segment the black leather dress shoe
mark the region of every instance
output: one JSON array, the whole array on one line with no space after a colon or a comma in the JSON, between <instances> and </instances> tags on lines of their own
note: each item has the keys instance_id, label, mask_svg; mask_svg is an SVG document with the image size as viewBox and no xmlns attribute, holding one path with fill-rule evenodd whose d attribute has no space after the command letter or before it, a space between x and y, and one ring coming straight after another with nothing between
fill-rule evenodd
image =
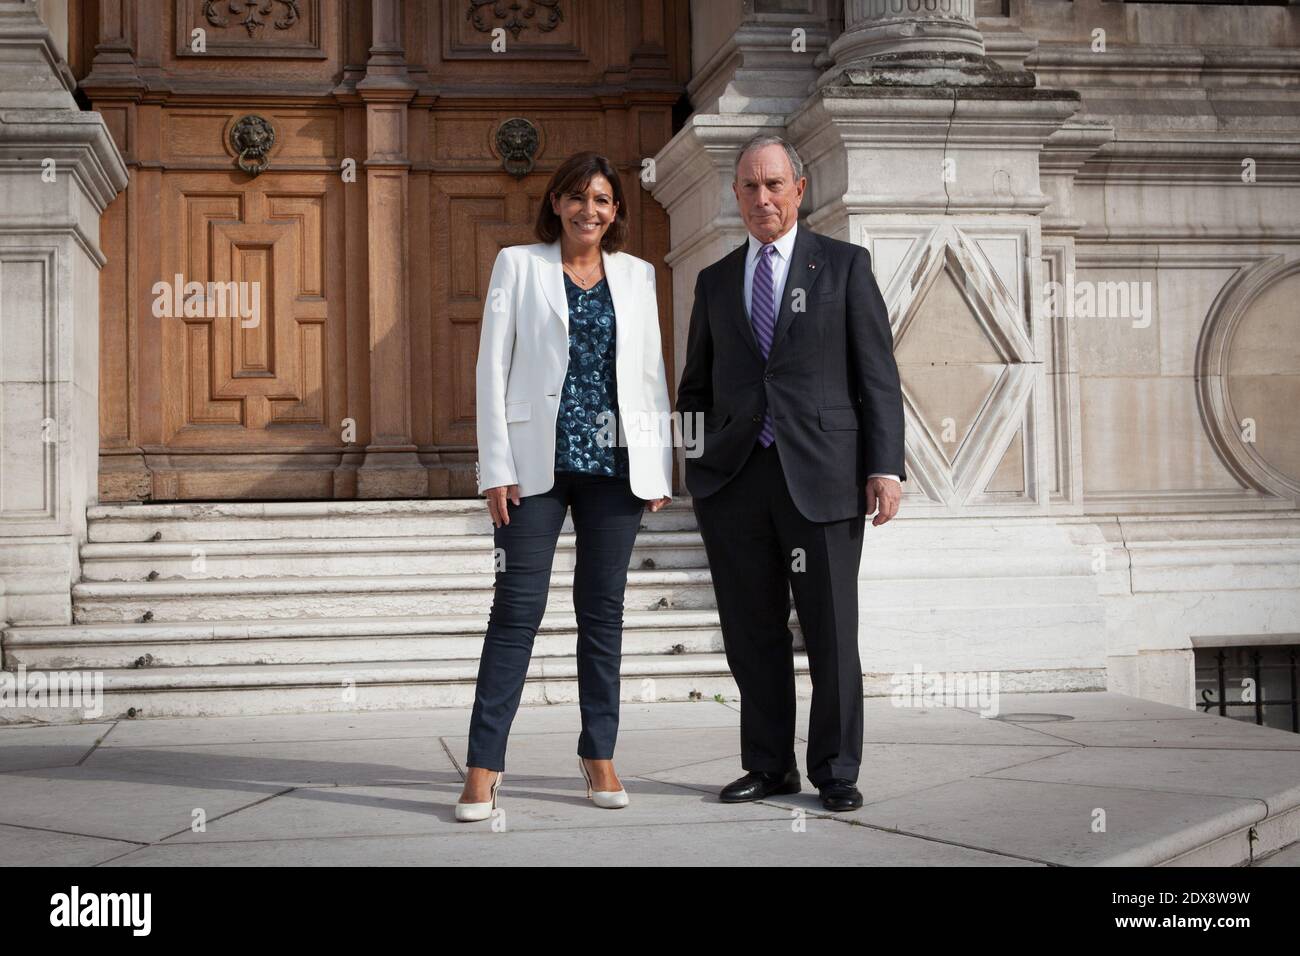
<instances>
[{"instance_id":1,"label":"black leather dress shoe","mask_svg":"<svg viewBox=\"0 0 1300 956\"><path fill-rule=\"evenodd\" d=\"M819 792L822 804L825 809L832 811L845 811L858 809L864 804L862 795L853 782L845 779L834 778L819 786Z\"/></svg>"},{"instance_id":2,"label":"black leather dress shoe","mask_svg":"<svg viewBox=\"0 0 1300 956\"><path fill-rule=\"evenodd\" d=\"M761 771L752 771L724 787L720 792L720 802L731 803L746 802L761 799L774 794L793 794L801 791L801 776L796 768L783 773L773 773Z\"/></svg>"}]
</instances>

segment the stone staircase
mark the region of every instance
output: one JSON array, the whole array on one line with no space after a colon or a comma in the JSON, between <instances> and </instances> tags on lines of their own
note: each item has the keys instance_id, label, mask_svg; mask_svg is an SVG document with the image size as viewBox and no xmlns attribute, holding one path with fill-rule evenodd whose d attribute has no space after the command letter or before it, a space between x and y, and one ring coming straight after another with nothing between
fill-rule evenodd
<instances>
[{"instance_id":1,"label":"stone staircase","mask_svg":"<svg viewBox=\"0 0 1300 956\"><path fill-rule=\"evenodd\" d=\"M3 667L10 672L102 672L105 716L162 717L472 705L477 664L493 595L492 529L482 500L97 505L88 510L88 542L81 548L82 578L72 589L74 623L66 626L15 626L2 633ZM631 562L625 607L623 695L626 700L677 700L736 693L725 659L707 562L689 502L678 500L659 513L646 512ZM524 703L577 701L576 631L571 594L575 552L570 518L557 547L548 605L524 691ZM0 720L70 720L78 717L47 708L8 708ZM807 659L795 652L800 683L807 684Z\"/></svg>"},{"instance_id":2,"label":"stone staircase","mask_svg":"<svg viewBox=\"0 0 1300 956\"><path fill-rule=\"evenodd\" d=\"M103 716L195 716L469 706L493 592L492 528L481 500L211 503L90 507L80 580L72 588L72 624L10 627L0 632L2 669L50 679L103 679ZM1277 569L1252 572L1234 554L1258 560L1260 543L1286 540L1292 526L1274 514L1222 521L1172 515L1157 519L1035 514L999 518L919 515L869 529L858 585L860 645L868 696L893 694L897 676L914 670L999 671L1002 693L1104 689L1109 659L1125 663L1123 639L1150 631L1152 621L1187 613L1204 595L1184 587L1189 561L1215 590L1214 633L1227 633L1232 618L1259 632L1268 628L1250 617L1259 587L1280 588ZM630 564L626 595L622 695L628 701L675 700L737 694L726 663L707 562L688 498L645 516ZM524 703L576 702L576 629L570 592L576 551L567 521L554 560L550 596L523 695ZM0 722L85 720L82 710L4 702ZM796 617L792 614L798 694L812 691ZM1291 607L1290 591L1275 590L1269 601ZM1283 555L1294 569L1294 547Z\"/></svg>"}]
</instances>

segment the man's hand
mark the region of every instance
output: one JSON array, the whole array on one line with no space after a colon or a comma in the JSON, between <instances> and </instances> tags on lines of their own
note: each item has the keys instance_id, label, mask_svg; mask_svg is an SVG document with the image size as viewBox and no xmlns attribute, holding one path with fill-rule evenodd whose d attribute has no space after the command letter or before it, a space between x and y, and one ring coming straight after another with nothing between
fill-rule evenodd
<instances>
[{"instance_id":1,"label":"man's hand","mask_svg":"<svg viewBox=\"0 0 1300 956\"><path fill-rule=\"evenodd\" d=\"M495 527L499 527L503 524L509 524L507 497L517 506L520 502L519 495L519 484L489 488L485 490L489 512Z\"/></svg>"},{"instance_id":2,"label":"man's hand","mask_svg":"<svg viewBox=\"0 0 1300 956\"><path fill-rule=\"evenodd\" d=\"M866 487L866 514L876 513L878 504L880 508L872 521L872 526L879 526L890 520L897 514L901 500L901 482L883 477L873 477L868 480Z\"/></svg>"},{"instance_id":3,"label":"man's hand","mask_svg":"<svg viewBox=\"0 0 1300 956\"><path fill-rule=\"evenodd\" d=\"M652 512L657 512L670 503L672 499L669 497L663 497L649 501L649 510Z\"/></svg>"}]
</instances>

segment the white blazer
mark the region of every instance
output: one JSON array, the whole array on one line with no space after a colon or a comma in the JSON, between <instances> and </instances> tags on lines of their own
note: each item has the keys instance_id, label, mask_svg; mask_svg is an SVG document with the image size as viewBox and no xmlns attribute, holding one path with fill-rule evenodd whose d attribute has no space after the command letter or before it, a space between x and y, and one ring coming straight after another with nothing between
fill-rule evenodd
<instances>
[{"instance_id":1,"label":"white blazer","mask_svg":"<svg viewBox=\"0 0 1300 956\"><path fill-rule=\"evenodd\" d=\"M479 495L493 487L518 484L521 498L553 488L557 415L569 360L568 302L563 278L560 241L503 247L497 255L485 300L476 370L477 435L479 458L476 468ZM654 267L648 261L623 253L602 252L604 269L614 308L617 397L620 441L626 441L631 492L645 500L671 496L672 430L667 424L670 409L660 335Z\"/></svg>"}]
</instances>

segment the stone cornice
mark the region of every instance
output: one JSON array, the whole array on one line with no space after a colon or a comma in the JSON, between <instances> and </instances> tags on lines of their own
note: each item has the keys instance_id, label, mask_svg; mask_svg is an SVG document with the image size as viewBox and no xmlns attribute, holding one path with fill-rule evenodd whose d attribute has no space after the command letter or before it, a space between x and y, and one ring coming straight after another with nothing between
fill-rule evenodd
<instances>
[{"instance_id":1,"label":"stone cornice","mask_svg":"<svg viewBox=\"0 0 1300 956\"><path fill-rule=\"evenodd\" d=\"M1028 90L1016 96L993 95L991 90L924 89L826 88L788 118L789 135L800 143L812 135L814 127L832 123L842 128L845 138L869 139L873 146L897 145L912 148L918 143L930 141L942 144L984 144L992 148L1035 147L1041 145L1079 108L1078 96L1071 91Z\"/></svg>"},{"instance_id":2,"label":"stone cornice","mask_svg":"<svg viewBox=\"0 0 1300 956\"><path fill-rule=\"evenodd\" d=\"M1223 135L1210 133L1193 137L1187 136L1134 139L1118 135L1086 160L1075 177L1079 183L1133 184L1144 183L1241 185L1242 159L1249 157L1260 167L1259 177L1272 185L1300 183L1300 134L1289 136L1276 135L1273 142L1263 142L1258 139L1229 139Z\"/></svg>"},{"instance_id":3,"label":"stone cornice","mask_svg":"<svg viewBox=\"0 0 1300 956\"><path fill-rule=\"evenodd\" d=\"M33 175L39 175L40 162L53 158L57 170L69 170L100 213L128 183L127 168L99 113L53 109L0 109L0 167L24 166L33 170Z\"/></svg>"},{"instance_id":4,"label":"stone cornice","mask_svg":"<svg viewBox=\"0 0 1300 956\"><path fill-rule=\"evenodd\" d=\"M1104 54L1095 52L1085 43L1062 43L1043 40L1025 62L1030 69L1051 74L1053 82L1070 86L1099 86L1146 87L1176 85L1198 90L1213 89L1216 77L1239 79L1244 76L1275 80L1279 85L1294 90L1300 89L1300 50L1279 48L1201 47L1144 44L1135 46L1111 45ZM1234 82L1233 90L1242 91Z\"/></svg>"},{"instance_id":5,"label":"stone cornice","mask_svg":"<svg viewBox=\"0 0 1300 956\"><path fill-rule=\"evenodd\" d=\"M1101 117L1075 115L1052 134L1045 143L1039 159L1039 165L1044 174L1070 174L1076 172L1105 145L1113 141L1115 133L1112 123Z\"/></svg>"}]
</instances>

